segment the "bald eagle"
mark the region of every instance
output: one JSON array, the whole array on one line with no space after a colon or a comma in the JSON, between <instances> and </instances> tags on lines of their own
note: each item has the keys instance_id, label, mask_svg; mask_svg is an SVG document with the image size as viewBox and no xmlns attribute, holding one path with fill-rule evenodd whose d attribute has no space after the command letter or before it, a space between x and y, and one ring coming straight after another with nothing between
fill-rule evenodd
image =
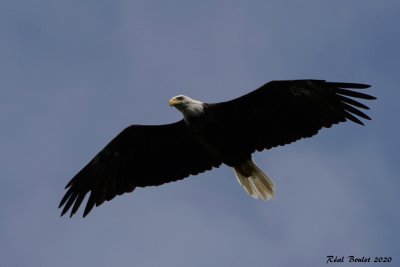
<instances>
[{"instance_id":1,"label":"bald eagle","mask_svg":"<svg viewBox=\"0 0 400 267\"><path fill-rule=\"evenodd\" d=\"M371 119L359 109L367 109L369 107L353 99L372 100L376 98L356 90L371 87L365 84L330 82L322 80L289 80L287 81L272 81L249 93L238 98L225 102L209 104L198 101L182 95L171 98L168 104L183 113L183 119L174 123L162 125L132 125L123 130L78 173L73 177L66 187L67 191L61 201L59 207L63 207L61 217L72 207L70 216L75 214L88 192L90 193L83 215L84 218L94 207L112 199L117 195L131 192L137 187L155 186L175 181L210 170L224 164L233 168L238 182L251 197L267 200L274 197L275 187L273 182L252 160L252 153L285 145L301 139L314 136L322 128L329 128L333 125L348 120L364 125L358 117L369 120Z\"/></svg>"}]
</instances>

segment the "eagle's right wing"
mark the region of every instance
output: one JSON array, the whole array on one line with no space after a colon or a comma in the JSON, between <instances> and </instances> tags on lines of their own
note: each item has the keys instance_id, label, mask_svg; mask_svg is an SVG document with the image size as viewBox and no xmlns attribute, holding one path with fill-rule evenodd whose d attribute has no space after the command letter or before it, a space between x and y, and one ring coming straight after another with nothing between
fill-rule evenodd
<instances>
[{"instance_id":1,"label":"eagle's right wing","mask_svg":"<svg viewBox=\"0 0 400 267\"><path fill-rule=\"evenodd\" d=\"M83 168L66 186L67 191L60 203L59 208L63 207L62 216L72 207L71 216L77 211L88 192L90 193L83 216L87 215L95 205L99 206L105 201L109 201L117 195L132 191L137 187L153 186L182 179L190 175L194 175L218 166L220 162L215 161L199 144L188 131L186 123L182 120L175 123L164 125L133 125L125 129L118 135Z\"/></svg>"}]
</instances>

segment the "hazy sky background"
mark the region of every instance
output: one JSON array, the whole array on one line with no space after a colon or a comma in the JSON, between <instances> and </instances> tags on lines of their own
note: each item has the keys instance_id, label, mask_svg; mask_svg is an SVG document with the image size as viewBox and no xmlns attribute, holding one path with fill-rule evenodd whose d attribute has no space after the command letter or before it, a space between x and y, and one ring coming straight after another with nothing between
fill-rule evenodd
<instances>
[{"instance_id":1,"label":"hazy sky background","mask_svg":"<svg viewBox=\"0 0 400 267\"><path fill-rule=\"evenodd\" d=\"M349 256L392 256L393 262L383 266L399 266L400 230L399 201L399 121L400 3L395 0L277 1L105 1L1 0L0 5L0 122L1 126L0 161L0 266L100 266L325 266L326 255ZM270 80L309 78L373 84L370 93L380 99L368 103L373 120L364 127L348 123L321 132L317 137L255 155L255 162L276 181L277 195L274 201L264 202L250 198L237 182L231 169L226 167L160 187L139 189L94 209L86 219L82 219L82 210L72 219L59 217L58 204L64 193L64 186L99 150L124 128L132 123L149 124L169 123L181 119L181 114L168 106L168 99L178 94L184 94L203 101L216 102L238 97Z\"/></svg>"}]
</instances>

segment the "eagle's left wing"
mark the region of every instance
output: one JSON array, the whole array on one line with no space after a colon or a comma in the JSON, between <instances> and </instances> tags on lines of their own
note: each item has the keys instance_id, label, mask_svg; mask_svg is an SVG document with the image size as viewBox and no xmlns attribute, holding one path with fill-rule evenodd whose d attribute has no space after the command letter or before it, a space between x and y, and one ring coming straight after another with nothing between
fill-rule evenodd
<instances>
[{"instance_id":1,"label":"eagle's left wing","mask_svg":"<svg viewBox=\"0 0 400 267\"><path fill-rule=\"evenodd\" d=\"M356 99L371 100L376 98L357 90L369 88L369 85L352 83L327 82L322 80L288 80L286 81L273 81L266 84L254 91L235 99L225 102L210 104L210 109L221 132L224 132L226 143L234 143L236 149L241 151L245 154L250 154L256 150L268 149L277 146L288 144L297 140L313 136L323 127L328 128L335 124L349 120L359 124L363 124L359 118L371 119L359 109L368 110L367 106L357 101Z\"/></svg>"}]
</instances>

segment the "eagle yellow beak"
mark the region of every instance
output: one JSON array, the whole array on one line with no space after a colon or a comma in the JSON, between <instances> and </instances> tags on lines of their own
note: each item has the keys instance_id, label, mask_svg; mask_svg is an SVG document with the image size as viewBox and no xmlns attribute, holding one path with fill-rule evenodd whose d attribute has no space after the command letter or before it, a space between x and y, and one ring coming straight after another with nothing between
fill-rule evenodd
<instances>
[{"instance_id":1,"label":"eagle yellow beak","mask_svg":"<svg viewBox=\"0 0 400 267\"><path fill-rule=\"evenodd\" d=\"M173 98L172 97L169 101L169 106L172 107L179 103L180 102L175 99Z\"/></svg>"}]
</instances>

